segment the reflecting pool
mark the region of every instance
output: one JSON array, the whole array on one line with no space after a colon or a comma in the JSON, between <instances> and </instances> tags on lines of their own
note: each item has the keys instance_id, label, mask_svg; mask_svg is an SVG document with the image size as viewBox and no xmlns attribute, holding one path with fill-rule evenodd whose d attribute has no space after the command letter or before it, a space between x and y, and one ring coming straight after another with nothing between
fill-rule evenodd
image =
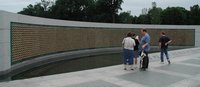
<instances>
[{"instance_id":1,"label":"reflecting pool","mask_svg":"<svg viewBox=\"0 0 200 87\"><path fill-rule=\"evenodd\" d=\"M92 56L77 58L78 59L65 60L48 64L38 67L30 69L30 70L24 72L11 77L12 80L23 79L35 77L50 75L64 73L78 71L84 70L97 68L102 67L108 66L121 64L122 62L122 54L120 53L117 53L113 54L108 54Z\"/></svg>"}]
</instances>

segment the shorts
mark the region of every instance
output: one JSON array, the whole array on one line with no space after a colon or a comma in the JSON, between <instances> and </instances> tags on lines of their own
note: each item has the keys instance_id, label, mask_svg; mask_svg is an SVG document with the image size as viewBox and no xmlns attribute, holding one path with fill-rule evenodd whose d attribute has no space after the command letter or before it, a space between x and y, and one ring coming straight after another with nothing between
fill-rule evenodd
<instances>
[{"instance_id":1,"label":"shorts","mask_svg":"<svg viewBox=\"0 0 200 87\"><path fill-rule=\"evenodd\" d=\"M134 51L134 58L138 58L139 56L138 50Z\"/></svg>"}]
</instances>

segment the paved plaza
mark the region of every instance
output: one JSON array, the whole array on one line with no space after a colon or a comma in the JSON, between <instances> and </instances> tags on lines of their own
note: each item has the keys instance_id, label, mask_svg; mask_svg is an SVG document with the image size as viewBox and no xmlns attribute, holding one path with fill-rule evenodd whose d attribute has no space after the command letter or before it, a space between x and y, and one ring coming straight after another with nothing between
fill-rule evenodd
<instances>
[{"instance_id":1,"label":"paved plaza","mask_svg":"<svg viewBox=\"0 0 200 87\"><path fill-rule=\"evenodd\" d=\"M200 48L190 48L192 49L187 49L175 51L170 51L171 62L172 62L169 66L165 60L165 64L160 64L159 59L159 53L156 53L150 54L150 62L149 69L146 71L141 71L137 69L133 71L131 70L126 70L128 71L123 70L123 65L118 65L100 68L94 69L75 72L61 74L46 76L39 77L21 80L10 81L6 82L2 82L0 83L0 87L200 87Z\"/></svg>"}]
</instances>

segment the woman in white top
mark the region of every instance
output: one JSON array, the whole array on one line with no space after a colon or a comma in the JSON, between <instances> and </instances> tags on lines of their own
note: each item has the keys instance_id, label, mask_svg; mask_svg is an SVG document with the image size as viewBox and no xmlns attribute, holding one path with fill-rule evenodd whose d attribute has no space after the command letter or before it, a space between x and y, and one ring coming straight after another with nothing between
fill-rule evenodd
<instances>
[{"instance_id":1,"label":"woman in white top","mask_svg":"<svg viewBox=\"0 0 200 87\"><path fill-rule=\"evenodd\" d=\"M135 41L136 40L132 39L133 33L131 32L130 31L124 39L123 39L122 43L123 49L124 63L125 67L124 65L124 70L127 70L127 65L129 65L132 71L133 69L134 71L133 66L134 58L133 60L134 56L134 51Z\"/></svg>"}]
</instances>

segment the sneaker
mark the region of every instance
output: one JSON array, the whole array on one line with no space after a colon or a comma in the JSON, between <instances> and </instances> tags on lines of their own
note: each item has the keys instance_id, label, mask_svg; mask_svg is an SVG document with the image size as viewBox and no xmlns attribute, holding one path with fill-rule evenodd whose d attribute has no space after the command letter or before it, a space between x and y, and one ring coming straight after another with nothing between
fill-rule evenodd
<instances>
[{"instance_id":1,"label":"sneaker","mask_svg":"<svg viewBox=\"0 0 200 87\"><path fill-rule=\"evenodd\" d=\"M170 60L168 60L168 64L171 64Z\"/></svg>"},{"instance_id":2,"label":"sneaker","mask_svg":"<svg viewBox=\"0 0 200 87\"><path fill-rule=\"evenodd\" d=\"M160 62L160 64L164 64L164 62Z\"/></svg>"},{"instance_id":3,"label":"sneaker","mask_svg":"<svg viewBox=\"0 0 200 87\"><path fill-rule=\"evenodd\" d=\"M139 70L143 71L146 71L146 68L142 68Z\"/></svg>"},{"instance_id":4,"label":"sneaker","mask_svg":"<svg viewBox=\"0 0 200 87\"><path fill-rule=\"evenodd\" d=\"M137 69L139 67L135 66L134 69Z\"/></svg>"},{"instance_id":5,"label":"sneaker","mask_svg":"<svg viewBox=\"0 0 200 87\"><path fill-rule=\"evenodd\" d=\"M127 70L125 67L124 70Z\"/></svg>"}]
</instances>

